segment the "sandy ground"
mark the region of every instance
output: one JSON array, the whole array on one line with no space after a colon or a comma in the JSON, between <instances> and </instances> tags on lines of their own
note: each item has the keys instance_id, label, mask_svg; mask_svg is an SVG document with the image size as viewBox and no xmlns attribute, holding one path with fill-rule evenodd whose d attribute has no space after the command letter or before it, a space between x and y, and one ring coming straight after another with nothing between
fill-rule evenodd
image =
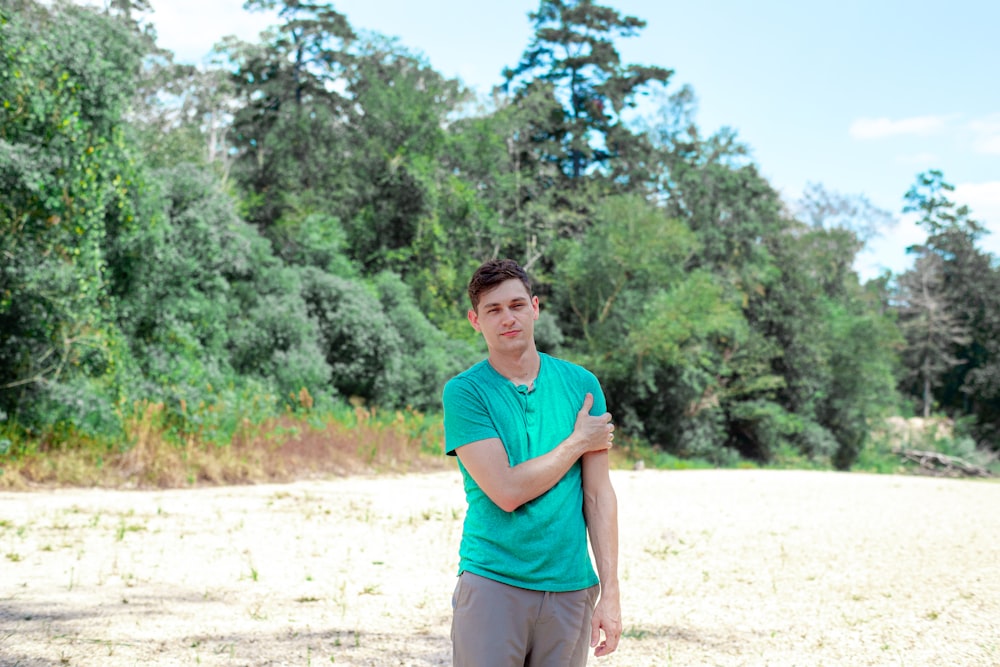
<instances>
[{"instance_id":1,"label":"sandy ground","mask_svg":"<svg viewBox=\"0 0 1000 667\"><path fill-rule=\"evenodd\" d=\"M458 472L389 477L360 477L277 485L158 491L69 490L0 494L0 665L314 665L417 666L450 664L450 604L464 504ZM589 663L609 666L820 665L1000 665L1000 484L978 481L792 471L614 471L621 516L621 571L625 635L618 653Z\"/></svg>"}]
</instances>

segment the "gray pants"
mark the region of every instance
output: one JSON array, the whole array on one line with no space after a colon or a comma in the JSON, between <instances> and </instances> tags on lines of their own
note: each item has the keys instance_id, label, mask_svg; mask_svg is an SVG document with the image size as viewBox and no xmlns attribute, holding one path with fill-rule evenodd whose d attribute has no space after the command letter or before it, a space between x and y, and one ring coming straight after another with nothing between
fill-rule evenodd
<instances>
[{"instance_id":1,"label":"gray pants","mask_svg":"<svg viewBox=\"0 0 1000 667\"><path fill-rule=\"evenodd\" d=\"M590 624L599 591L599 585L577 591L557 593L521 589L466 572L459 577L452 599L454 612L452 625L453 667L583 667L587 662L591 629Z\"/></svg>"}]
</instances>

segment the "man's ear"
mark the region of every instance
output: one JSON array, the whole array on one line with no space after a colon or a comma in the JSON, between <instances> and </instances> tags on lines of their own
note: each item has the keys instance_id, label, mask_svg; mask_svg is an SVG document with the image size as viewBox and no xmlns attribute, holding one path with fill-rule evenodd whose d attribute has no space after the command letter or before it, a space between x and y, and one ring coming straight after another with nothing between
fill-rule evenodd
<instances>
[{"instance_id":1,"label":"man's ear","mask_svg":"<svg viewBox=\"0 0 1000 667\"><path fill-rule=\"evenodd\" d=\"M468 320L475 331L480 332L480 328L478 320L478 316L475 310L470 309L467 313Z\"/></svg>"},{"instance_id":2,"label":"man's ear","mask_svg":"<svg viewBox=\"0 0 1000 667\"><path fill-rule=\"evenodd\" d=\"M531 300L534 313L533 320L538 320L540 315L540 309L539 300L537 296L533 296Z\"/></svg>"}]
</instances>

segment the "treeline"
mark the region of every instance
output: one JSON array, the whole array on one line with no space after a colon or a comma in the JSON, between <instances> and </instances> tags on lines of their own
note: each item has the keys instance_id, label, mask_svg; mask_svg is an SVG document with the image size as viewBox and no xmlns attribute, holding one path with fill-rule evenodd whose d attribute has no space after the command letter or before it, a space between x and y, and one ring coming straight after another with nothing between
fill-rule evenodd
<instances>
[{"instance_id":1,"label":"treeline","mask_svg":"<svg viewBox=\"0 0 1000 667\"><path fill-rule=\"evenodd\" d=\"M505 70L490 100L479 100L396 40L357 32L331 4L248 0L247 9L278 9L281 21L256 43L225 39L209 69L180 65L157 45L145 0L111 0L105 10L31 0L7 0L0 12L0 423L5 452L66 442L129 443L128 418L150 401L165 406L164 428L190 441L225 444L239 422L289 411L319 411L346 403L436 412L444 381L485 354L465 318L465 282L482 259L508 255L530 268L544 307L537 333L542 349L582 362L602 378L615 419L631 436L672 454L723 463L791 459L846 469L856 462L877 420L891 413L948 414L980 448L1000 448L1000 268L977 244L985 228L948 198L950 187L938 171L921 174L903 200L929 232L911 271L861 284L852 266L874 226L888 217L860 196L842 196L813 185L801 202L782 202L731 130L703 137L695 122L693 92L671 87L671 69L622 63L615 44L641 31L644 21L586 0L544 0L530 17L535 33L520 62Z\"/></svg>"}]
</instances>

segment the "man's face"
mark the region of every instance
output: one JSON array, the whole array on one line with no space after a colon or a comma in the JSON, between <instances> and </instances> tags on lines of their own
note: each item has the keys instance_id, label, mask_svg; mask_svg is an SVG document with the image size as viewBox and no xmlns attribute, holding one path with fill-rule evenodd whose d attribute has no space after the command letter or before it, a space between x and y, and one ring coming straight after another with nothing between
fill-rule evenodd
<instances>
[{"instance_id":1,"label":"man's face","mask_svg":"<svg viewBox=\"0 0 1000 667\"><path fill-rule=\"evenodd\" d=\"M538 298L530 296L522 281L515 279L510 279L481 294L477 309L468 311L468 318L474 329L482 333L491 352L512 352L521 351L534 344L533 334L534 322L539 316Z\"/></svg>"}]
</instances>

